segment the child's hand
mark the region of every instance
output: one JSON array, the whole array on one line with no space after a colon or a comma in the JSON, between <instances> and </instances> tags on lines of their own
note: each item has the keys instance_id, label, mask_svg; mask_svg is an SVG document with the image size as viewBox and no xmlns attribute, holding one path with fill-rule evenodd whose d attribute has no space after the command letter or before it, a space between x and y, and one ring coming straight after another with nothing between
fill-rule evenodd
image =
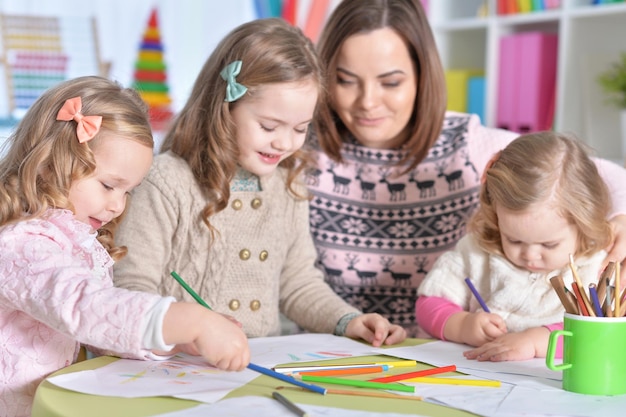
<instances>
[{"instance_id":1,"label":"child's hand","mask_svg":"<svg viewBox=\"0 0 626 417\"><path fill-rule=\"evenodd\" d=\"M400 326L391 324L387 319L376 313L371 313L358 316L351 320L348 324L346 328L345 336L358 339L363 339L375 347L379 347L383 344L390 345L402 342L406 339L406 331Z\"/></svg>"},{"instance_id":2,"label":"child's hand","mask_svg":"<svg viewBox=\"0 0 626 417\"><path fill-rule=\"evenodd\" d=\"M197 304L178 302L172 303L164 318L163 329L163 337L166 344L178 344L177 348L188 353L201 355L212 365L223 370L242 370L249 364L250 354L247 338L236 321L230 317L209 310Z\"/></svg>"},{"instance_id":3,"label":"child's hand","mask_svg":"<svg viewBox=\"0 0 626 417\"><path fill-rule=\"evenodd\" d=\"M234 317L226 314L220 313L218 314L222 315L222 316L227 319L238 326L239 328L243 328L243 324L240 322Z\"/></svg>"},{"instance_id":4,"label":"child's hand","mask_svg":"<svg viewBox=\"0 0 626 417\"><path fill-rule=\"evenodd\" d=\"M495 361L493 362L524 360L546 356L547 347L550 331L545 327L534 327L521 332L509 333L502 336L477 348L464 352L464 356L469 359L475 359L479 361Z\"/></svg>"},{"instance_id":5,"label":"child's hand","mask_svg":"<svg viewBox=\"0 0 626 417\"><path fill-rule=\"evenodd\" d=\"M451 316L446 323L444 329L444 338L450 341L467 344L471 346L480 346L506 334L507 330L503 319L499 315L480 311L475 313L463 312L456 313Z\"/></svg>"}]
</instances>

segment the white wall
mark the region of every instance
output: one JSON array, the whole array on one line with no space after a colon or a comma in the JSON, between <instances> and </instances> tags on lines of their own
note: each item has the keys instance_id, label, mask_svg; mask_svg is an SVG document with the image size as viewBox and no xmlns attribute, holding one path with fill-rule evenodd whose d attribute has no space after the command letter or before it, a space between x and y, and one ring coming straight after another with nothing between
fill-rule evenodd
<instances>
[{"instance_id":1,"label":"white wall","mask_svg":"<svg viewBox=\"0 0 626 417\"><path fill-rule=\"evenodd\" d=\"M256 17L252 0L51 0L0 0L0 12L8 14L34 14L38 15L96 17L102 58L112 64L110 77L128 86L133 80L133 66L136 60L140 42L153 6L158 9L159 25L164 51L164 59L167 65L168 84L173 102L173 109L178 110L182 107L191 89L196 76L204 62L221 38L234 27ZM6 101L6 93L0 99Z\"/></svg>"}]
</instances>

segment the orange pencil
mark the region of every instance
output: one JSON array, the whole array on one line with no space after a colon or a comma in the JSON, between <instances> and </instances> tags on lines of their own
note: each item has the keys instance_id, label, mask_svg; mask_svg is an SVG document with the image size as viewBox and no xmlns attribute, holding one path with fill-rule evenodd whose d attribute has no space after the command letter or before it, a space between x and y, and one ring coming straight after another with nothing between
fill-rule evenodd
<instances>
[{"instance_id":1,"label":"orange pencil","mask_svg":"<svg viewBox=\"0 0 626 417\"><path fill-rule=\"evenodd\" d=\"M395 375L392 375L369 380L371 382L381 382L386 383L400 381L404 380L418 377L422 377L448 372L453 372L457 370L455 365L441 367L412 372Z\"/></svg>"},{"instance_id":2,"label":"orange pencil","mask_svg":"<svg viewBox=\"0 0 626 417\"><path fill-rule=\"evenodd\" d=\"M378 366L374 367L352 368L323 370L317 371L313 371L299 372L298 375L319 376L339 376L356 375L374 373L380 373L386 371L388 367Z\"/></svg>"}]
</instances>

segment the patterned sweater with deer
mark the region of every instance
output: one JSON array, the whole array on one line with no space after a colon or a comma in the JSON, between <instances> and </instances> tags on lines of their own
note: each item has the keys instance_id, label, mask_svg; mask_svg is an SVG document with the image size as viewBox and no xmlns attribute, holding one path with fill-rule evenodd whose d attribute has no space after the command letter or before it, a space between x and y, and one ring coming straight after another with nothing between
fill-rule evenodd
<instances>
[{"instance_id":1,"label":"patterned sweater with deer","mask_svg":"<svg viewBox=\"0 0 626 417\"><path fill-rule=\"evenodd\" d=\"M475 115L447 112L439 138L421 163L407 174L399 175L406 167L393 165L402 157L402 150L374 149L359 145L353 138L347 138L342 149L344 164L336 164L321 151L314 136L310 143L318 160L317 168L308 172L307 181L313 196L310 206L310 224L318 254L318 263L326 273L326 279L338 294L361 311L380 313L394 323L404 326L410 335L418 335L414 309L418 287L436 259L443 253L454 248L459 239L465 235L466 222L477 206L480 178L487 161L516 137L518 133L485 127ZM610 161L595 159L599 172L609 187L613 204L613 215L626 213L626 187L621 186L626 179L626 170Z\"/></svg>"},{"instance_id":2,"label":"patterned sweater with deer","mask_svg":"<svg viewBox=\"0 0 626 417\"><path fill-rule=\"evenodd\" d=\"M325 272L327 281L341 297L362 311L380 313L394 323L404 326L410 335L417 335L414 310L418 286L437 257L454 246L465 233L466 221L478 204L479 181L482 169L493 154L508 144L517 135L510 132L485 128L476 116L447 112L441 135L425 159L413 171L400 175L405 167L394 165L403 155L402 150L374 149L362 146L352 139L342 146L343 164L335 163L321 151L314 136L311 143L318 161L317 169L308 172L307 181L312 195L310 218L311 228L318 253L318 263Z\"/></svg>"}]
</instances>

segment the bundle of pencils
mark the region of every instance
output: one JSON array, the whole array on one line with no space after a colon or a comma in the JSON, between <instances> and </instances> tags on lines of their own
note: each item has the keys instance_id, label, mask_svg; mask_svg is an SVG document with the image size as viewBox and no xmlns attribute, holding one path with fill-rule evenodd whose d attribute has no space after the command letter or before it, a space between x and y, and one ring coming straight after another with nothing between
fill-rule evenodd
<instances>
[{"instance_id":1,"label":"bundle of pencils","mask_svg":"<svg viewBox=\"0 0 626 417\"><path fill-rule=\"evenodd\" d=\"M571 286L571 292L566 286L561 275L554 276L550 280L552 285L567 313L595 317L623 317L626 313L626 303L624 299L626 295L626 289L620 291L620 262L610 262L600 275L598 282L589 284L588 289L586 290L578 274L571 254L569 264L574 280Z\"/></svg>"}]
</instances>

